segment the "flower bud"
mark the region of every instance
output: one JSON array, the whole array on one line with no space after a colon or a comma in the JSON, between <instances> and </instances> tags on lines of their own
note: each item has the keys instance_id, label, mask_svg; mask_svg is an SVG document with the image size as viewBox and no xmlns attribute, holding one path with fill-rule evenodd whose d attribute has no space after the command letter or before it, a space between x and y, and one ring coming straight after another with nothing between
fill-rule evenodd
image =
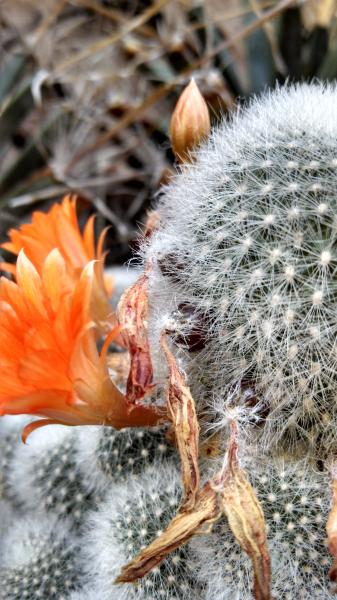
<instances>
[{"instance_id":1,"label":"flower bud","mask_svg":"<svg viewBox=\"0 0 337 600\"><path fill-rule=\"evenodd\" d=\"M190 151L198 145L203 139L208 137L210 130L210 119L207 105L193 78L188 86L183 91L177 103L171 119L170 128L170 133L173 151L179 161L184 162L191 162L191 157Z\"/></svg>"}]
</instances>

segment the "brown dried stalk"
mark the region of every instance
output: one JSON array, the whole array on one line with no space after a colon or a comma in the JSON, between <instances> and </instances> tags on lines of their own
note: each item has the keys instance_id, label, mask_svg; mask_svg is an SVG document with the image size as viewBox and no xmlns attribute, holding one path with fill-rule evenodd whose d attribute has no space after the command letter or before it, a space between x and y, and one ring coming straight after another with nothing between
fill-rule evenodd
<instances>
[{"instance_id":1,"label":"brown dried stalk","mask_svg":"<svg viewBox=\"0 0 337 600\"><path fill-rule=\"evenodd\" d=\"M161 344L167 361L169 372L169 380L167 401L168 407L168 414L172 422L182 463L182 476L184 491L182 506L178 514L172 520L164 532L157 538L132 561L122 569L120 576L116 579L116 583L130 582L142 577L161 562L168 554L188 541L191 537L197 533L205 532L205 528L221 517L217 492L208 481L200 491L200 479L198 461L199 435L199 427L195 410L194 401L167 343L166 332L164 331L161 336Z\"/></svg>"},{"instance_id":2,"label":"brown dried stalk","mask_svg":"<svg viewBox=\"0 0 337 600\"><path fill-rule=\"evenodd\" d=\"M94 53L100 52L107 47L114 45L124 37L147 22L165 6L170 0L158 0L140 15L129 21L125 26L115 33L91 44L81 52L68 58L56 67L55 72L58 74L68 69L84 59L89 57Z\"/></svg>"},{"instance_id":3,"label":"brown dried stalk","mask_svg":"<svg viewBox=\"0 0 337 600\"><path fill-rule=\"evenodd\" d=\"M328 28L330 25L332 20L336 13L336 0L307 0L301 8L303 22L305 27L308 31L312 31L316 27Z\"/></svg>"},{"instance_id":4,"label":"brown dried stalk","mask_svg":"<svg viewBox=\"0 0 337 600\"><path fill-rule=\"evenodd\" d=\"M73 0L73 3L80 6L83 6L96 13L114 22L122 24L126 24L128 20L127 16L123 14L121 10L106 7L100 4L98 0ZM138 31L148 37L153 37L154 33L153 29L147 25L139 26Z\"/></svg>"},{"instance_id":5,"label":"brown dried stalk","mask_svg":"<svg viewBox=\"0 0 337 600\"><path fill-rule=\"evenodd\" d=\"M267 22L273 19L286 9L295 4L296 0L281 0L274 5L259 18L245 27L234 36L221 42L210 51L186 67L179 75L168 82L161 85L147 96L141 105L131 109L115 124L107 131L100 136L95 142L84 147L73 158L67 168L68 172L80 159L103 146L112 138L117 135L124 129L133 123L149 108L164 97L180 83L183 76L186 77L190 75L199 68L208 63L210 59L224 50L233 46L239 41L248 37Z\"/></svg>"}]
</instances>

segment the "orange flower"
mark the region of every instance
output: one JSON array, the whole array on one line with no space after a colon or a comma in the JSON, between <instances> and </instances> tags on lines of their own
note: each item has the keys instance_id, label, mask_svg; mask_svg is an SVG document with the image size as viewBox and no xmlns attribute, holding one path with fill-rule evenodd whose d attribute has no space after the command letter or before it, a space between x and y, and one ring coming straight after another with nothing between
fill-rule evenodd
<instances>
[{"instance_id":1,"label":"orange flower","mask_svg":"<svg viewBox=\"0 0 337 600\"><path fill-rule=\"evenodd\" d=\"M79 227L76 212L76 198L68 195L63 200L61 204L54 204L48 213L37 211L33 212L31 223L24 224L18 229L10 229L8 234L11 240L2 244L3 248L17 255L23 248L26 255L34 265L38 272L42 271L46 257L54 248L58 248L66 264L69 276L75 280L79 278L82 270L88 262L96 258L102 258L102 246L103 240L101 235L96 253L94 241L93 216L88 220L82 236Z\"/></svg>"},{"instance_id":2,"label":"orange flower","mask_svg":"<svg viewBox=\"0 0 337 600\"><path fill-rule=\"evenodd\" d=\"M96 249L94 235L94 216L90 217L81 235L76 213L76 197L67 195L60 204L54 204L48 213L35 211L32 216L32 223L24 224L18 229L10 229L9 234L10 241L3 243L1 247L17 255L23 249L27 258L32 262L38 273L42 275L46 258L53 249L57 248L64 262L67 278L67 285L71 290L79 279L84 268L92 260L97 259L99 265L96 269L96 277L95 304L96 318L102 329L108 320L111 311L108 300L112 290L112 281L103 275L104 259L103 247L105 235L105 231L100 235ZM0 263L0 268L11 273L16 277L16 267L8 263Z\"/></svg>"},{"instance_id":3,"label":"orange flower","mask_svg":"<svg viewBox=\"0 0 337 600\"><path fill-rule=\"evenodd\" d=\"M154 425L159 419L159 415L151 408L138 405L130 405L109 377L106 359L107 350L111 339L119 333L119 329L113 330L106 340L100 356L96 346L96 327L92 320L92 303L95 296L97 263L93 261L86 265L73 289L69 282L66 262L58 249L52 249L38 271L22 249L19 254L16 267L17 283L2 277L0 281L0 414L30 414L43 416L47 418L31 424L25 429L24 438L35 428L50 423L59 423L71 425L90 424L108 424L117 427Z\"/></svg>"}]
</instances>

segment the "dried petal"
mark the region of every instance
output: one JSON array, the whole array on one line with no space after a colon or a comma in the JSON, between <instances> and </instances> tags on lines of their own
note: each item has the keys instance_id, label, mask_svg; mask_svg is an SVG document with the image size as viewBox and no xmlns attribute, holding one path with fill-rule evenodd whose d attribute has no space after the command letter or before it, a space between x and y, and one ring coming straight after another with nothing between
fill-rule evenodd
<instances>
[{"instance_id":1,"label":"dried petal","mask_svg":"<svg viewBox=\"0 0 337 600\"><path fill-rule=\"evenodd\" d=\"M185 494L185 499L184 503L188 511L193 508L200 482L200 477L198 464L199 446L199 427L193 398L183 376L179 370L174 357L168 347L166 334L162 332L161 339L161 344L167 361L169 372L169 382L167 400L167 407L169 416L173 424L180 456L182 465L182 476Z\"/></svg>"},{"instance_id":2,"label":"dried petal","mask_svg":"<svg viewBox=\"0 0 337 600\"><path fill-rule=\"evenodd\" d=\"M116 581L118 583L134 581L139 578L144 576L157 565L171 552L186 542L194 535L198 533L205 533L206 526L211 524L221 516L218 499L218 493L209 481L199 490L200 480L198 461L199 428L193 399L184 379L168 346L165 331L161 337L161 344L167 361L169 372L168 397L168 414L171 419L181 459L184 494L182 506L176 517L172 519L165 531L124 568Z\"/></svg>"},{"instance_id":3,"label":"dried petal","mask_svg":"<svg viewBox=\"0 0 337 600\"><path fill-rule=\"evenodd\" d=\"M222 488L221 494L223 510L227 517L229 525L238 543L251 559L254 570L254 583L253 590L255 600L271 600L270 581L270 559L267 545L266 528L262 509L250 484L245 473L239 466L237 458L237 441L236 430L233 425L232 436L227 454L227 462L223 471L220 476Z\"/></svg>"},{"instance_id":4,"label":"dried petal","mask_svg":"<svg viewBox=\"0 0 337 600\"><path fill-rule=\"evenodd\" d=\"M118 319L123 328L122 335L124 343L130 354L130 369L127 382L126 395L130 403L135 403L145 396L147 392L153 388L153 370L148 339L147 332L148 306L148 276L146 271L121 297L118 307Z\"/></svg>"},{"instance_id":5,"label":"dried petal","mask_svg":"<svg viewBox=\"0 0 337 600\"><path fill-rule=\"evenodd\" d=\"M122 570L115 583L120 583L131 582L143 577L152 569L161 563L164 558L172 551L184 544L196 534L206 533L209 526L221 517L221 513L218 503L217 494L214 490L209 482L207 482L197 496L195 500L195 504L192 511L187 510L185 504L177 515L170 523L165 531L127 565Z\"/></svg>"},{"instance_id":6,"label":"dried petal","mask_svg":"<svg viewBox=\"0 0 337 600\"><path fill-rule=\"evenodd\" d=\"M208 137L210 130L210 119L207 105L193 78L190 83L183 91L178 101L172 116L170 126L170 132L173 152L179 160L189 162L191 159L190 151L196 147L202 140Z\"/></svg>"},{"instance_id":7,"label":"dried petal","mask_svg":"<svg viewBox=\"0 0 337 600\"><path fill-rule=\"evenodd\" d=\"M333 494L333 502L332 507L329 514L327 522L326 527L328 542L328 548L334 559L333 564L329 572L330 581L337 582L337 480L334 480L332 484Z\"/></svg>"}]
</instances>

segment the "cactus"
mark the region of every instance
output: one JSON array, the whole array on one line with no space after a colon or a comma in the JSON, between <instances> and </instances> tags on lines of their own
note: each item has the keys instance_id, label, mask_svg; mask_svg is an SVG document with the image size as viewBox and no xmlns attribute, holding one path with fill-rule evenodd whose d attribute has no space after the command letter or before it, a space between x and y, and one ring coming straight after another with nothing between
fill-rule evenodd
<instances>
[{"instance_id":1,"label":"cactus","mask_svg":"<svg viewBox=\"0 0 337 600\"><path fill-rule=\"evenodd\" d=\"M195 598L201 599L202 585L195 583L195 576L188 555L188 547L175 551L145 578L139 581L136 586L132 584L112 585L119 572L121 567L159 534L174 515L179 505L181 494L179 471L173 463L160 463L155 464L155 469L146 470L139 479L130 478L127 484L120 484L113 487L98 512L93 513L91 520L91 530L88 534L84 545L88 552L87 569L87 577L101 600L167 600L172 599L187 600Z\"/></svg>"},{"instance_id":2,"label":"cactus","mask_svg":"<svg viewBox=\"0 0 337 600\"><path fill-rule=\"evenodd\" d=\"M337 170L336 145L337 121L336 86L315 84L283 88L264 96L220 126L197 154L194 164L183 167L181 174L166 188L159 206L161 225L149 244L144 246L144 256L153 266L150 276L151 331L154 362L158 363L158 331L164 326L173 328L189 375L189 382L200 407L206 392L208 407L213 397L221 397L228 403L244 404L249 390L248 406L257 406L263 445L278 451L287 446L296 452L310 449L321 456L335 447L336 412L335 408L337 355L336 336L336 194Z\"/></svg>"},{"instance_id":3,"label":"cactus","mask_svg":"<svg viewBox=\"0 0 337 600\"><path fill-rule=\"evenodd\" d=\"M62 524L49 517L36 516L32 517L28 514L23 518L19 519L11 529L4 541L4 551L1 556L0 573L1 582L0 599L5 600L48 600L52 599L67 600L72 590L80 587L81 575L81 566L77 556L78 552L75 539L69 539L67 532L68 527L66 521Z\"/></svg>"},{"instance_id":4,"label":"cactus","mask_svg":"<svg viewBox=\"0 0 337 600\"><path fill-rule=\"evenodd\" d=\"M126 429L117 431L109 427L93 427L89 428L81 428L77 441L77 451L78 463L83 474L83 478L88 489L94 493L103 495L112 485L126 480L131 476L141 475L142 471L154 463L157 465L160 459L166 459L172 456L175 451L165 434L165 429L155 427L148 430L143 428L135 429Z\"/></svg>"},{"instance_id":5,"label":"cactus","mask_svg":"<svg viewBox=\"0 0 337 600\"><path fill-rule=\"evenodd\" d=\"M85 587L85 588L78 591L75 591L71 593L67 599L68 600L97 600L97 592L91 588Z\"/></svg>"},{"instance_id":6,"label":"cactus","mask_svg":"<svg viewBox=\"0 0 337 600\"><path fill-rule=\"evenodd\" d=\"M332 600L328 574L335 577L334 522L337 499L337 481L333 512L328 467L336 481L335 463L337 414L335 407L337 354L336 339L336 256L337 218L336 184L337 86L296 85L265 95L218 128L196 154L194 163L182 166L180 175L166 187L159 204L160 224L144 244L143 253L149 285L149 330L155 389L152 401L164 404L160 394L166 383L167 369L159 339L163 330L172 334L172 350L183 381L183 370L194 397L204 440L214 428L217 435L198 449L192 398L170 371L170 398L181 403L181 419L177 427L177 441L183 460L183 479L188 502L184 502L177 453L165 428L115 430L104 426L65 429L53 426L34 432L26 447L17 445L10 431L2 443L2 506L8 522L1 544L1 592L6 600L38 599L82 600L253 600L251 561L239 546L228 506L236 493L235 502L244 498L243 511L254 504L258 517L255 531L245 513L241 519L259 539L267 556L263 520L253 493L240 466L244 467L264 514L272 571L271 596L266 588L264 598ZM179 538L175 550L138 583L113 584L122 567L160 535L179 510L188 534ZM210 533L198 525L191 532L188 527L201 506L206 513L203 525L213 524ZM25 509L25 523L20 516L12 517L16 509ZM269 586L268 560L264 561L268 574L262 582ZM326 530L328 513L334 517ZM191 453L182 452L189 441ZM202 472L199 487L198 457ZM229 447L225 463L221 454Z\"/></svg>"},{"instance_id":7,"label":"cactus","mask_svg":"<svg viewBox=\"0 0 337 600\"><path fill-rule=\"evenodd\" d=\"M331 560L326 544L325 522L330 503L330 493L327 474L316 471L312 466L304 460L293 463L282 461L259 461L250 459L245 465L264 512L268 535L268 542L272 566L272 597L287 600L299 599L327 600L334 597L328 583L328 573ZM206 586L205 600L254 600L251 590L251 566L248 557L244 554L235 540L226 521L222 519L214 528L209 536L195 537L190 544L195 555L194 560L198 566L195 571L198 577Z\"/></svg>"},{"instance_id":8,"label":"cactus","mask_svg":"<svg viewBox=\"0 0 337 600\"><path fill-rule=\"evenodd\" d=\"M29 511L38 510L63 518L68 516L74 526L80 526L82 522L85 511L94 506L95 498L86 488L83 476L77 464L76 447L75 441L78 434L75 430L55 426L47 431L40 430L34 434L26 446L22 444L17 448L10 464L11 471L9 478L10 492L15 501L21 508Z\"/></svg>"},{"instance_id":9,"label":"cactus","mask_svg":"<svg viewBox=\"0 0 337 600\"><path fill-rule=\"evenodd\" d=\"M21 444L21 432L23 425L27 423L27 418L19 416L14 417L2 417L0 423L0 499L4 501L13 500L9 481L10 477L10 464L16 450Z\"/></svg>"},{"instance_id":10,"label":"cactus","mask_svg":"<svg viewBox=\"0 0 337 600\"><path fill-rule=\"evenodd\" d=\"M3 545L3 541L6 535L9 530L13 525L15 521L20 515L14 508L9 500L0 499L0 516L1 514L0 523L0 557L4 550Z\"/></svg>"}]
</instances>

